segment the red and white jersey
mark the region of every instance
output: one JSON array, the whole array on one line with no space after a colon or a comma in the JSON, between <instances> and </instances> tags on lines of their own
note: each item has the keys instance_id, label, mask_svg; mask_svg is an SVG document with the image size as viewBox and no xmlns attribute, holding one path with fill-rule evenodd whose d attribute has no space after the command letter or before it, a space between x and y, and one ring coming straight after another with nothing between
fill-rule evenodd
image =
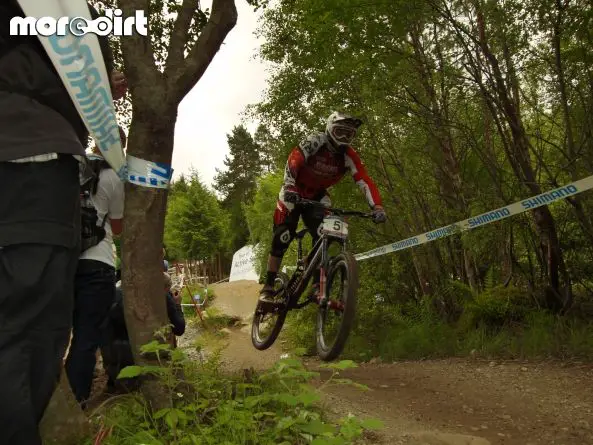
<instances>
[{"instance_id":1,"label":"red and white jersey","mask_svg":"<svg viewBox=\"0 0 593 445\"><path fill-rule=\"evenodd\" d=\"M280 200L284 201L284 189L295 189L303 198L313 199L340 181L349 170L354 180L364 194L371 208L382 203L378 189L369 176L357 152L350 146L344 154L331 152L329 148L330 141L325 133L317 133L308 137L291 151L285 168L284 183L279 196Z\"/></svg>"}]
</instances>

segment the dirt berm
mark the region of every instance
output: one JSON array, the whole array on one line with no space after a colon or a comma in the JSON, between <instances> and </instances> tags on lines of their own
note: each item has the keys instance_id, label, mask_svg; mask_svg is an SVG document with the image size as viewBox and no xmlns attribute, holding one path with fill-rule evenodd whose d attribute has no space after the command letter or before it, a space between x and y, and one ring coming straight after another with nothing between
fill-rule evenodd
<instances>
[{"instance_id":1,"label":"dirt berm","mask_svg":"<svg viewBox=\"0 0 593 445\"><path fill-rule=\"evenodd\" d=\"M386 427L374 440L379 443L417 445L593 445L593 365L584 363L493 361L451 359L447 360L405 361L394 363L365 363L342 375L369 386L372 391L365 392L346 386L330 389L325 393L328 404L337 415L352 414L365 417L371 416L382 419ZM256 282L239 281L213 286L216 295L215 306L227 314L246 320L247 326L232 331L223 359L228 367L238 370L251 367L262 369L272 365L283 353L280 342L265 352L256 351L250 343L249 329L260 286ZM312 369L319 363L312 359L306 363Z\"/></svg>"}]
</instances>

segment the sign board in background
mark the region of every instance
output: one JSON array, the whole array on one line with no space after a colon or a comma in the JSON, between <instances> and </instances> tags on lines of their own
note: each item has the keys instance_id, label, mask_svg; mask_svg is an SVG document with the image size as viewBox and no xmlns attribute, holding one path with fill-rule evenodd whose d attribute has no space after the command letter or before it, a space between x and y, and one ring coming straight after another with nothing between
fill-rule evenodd
<instances>
[{"instance_id":1,"label":"sign board in background","mask_svg":"<svg viewBox=\"0 0 593 445\"><path fill-rule=\"evenodd\" d=\"M259 275L256 271L256 263L255 250L256 246L247 245L237 251L233 256L229 282L243 280L259 281Z\"/></svg>"}]
</instances>

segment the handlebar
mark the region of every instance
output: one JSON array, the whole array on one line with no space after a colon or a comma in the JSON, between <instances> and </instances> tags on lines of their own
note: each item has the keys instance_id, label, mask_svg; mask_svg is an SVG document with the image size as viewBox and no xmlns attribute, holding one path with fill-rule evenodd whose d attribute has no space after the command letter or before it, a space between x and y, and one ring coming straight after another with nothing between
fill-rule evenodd
<instances>
[{"instance_id":1,"label":"handlebar","mask_svg":"<svg viewBox=\"0 0 593 445\"><path fill-rule=\"evenodd\" d=\"M300 206L311 206L315 207L322 208L327 211L334 214L344 216L354 216L364 218L373 218L373 214L358 211L348 210L331 207L327 207L319 201L315 201L301 198L294 204Z\"/></svg>"}]
</instances>

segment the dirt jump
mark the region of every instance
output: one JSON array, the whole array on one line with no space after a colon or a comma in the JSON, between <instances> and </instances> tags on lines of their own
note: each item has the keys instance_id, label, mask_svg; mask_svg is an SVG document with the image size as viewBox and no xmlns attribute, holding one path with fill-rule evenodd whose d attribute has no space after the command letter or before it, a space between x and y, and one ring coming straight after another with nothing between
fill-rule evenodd
<instances>
[{"instance_id":1,"label":"dirt jump","mask_svg":"<svg viewBox=\"0 0 593 445\"><path fill-rule=\"evenodd\" d=\"M592 364L551 362L488 361L468 359L449 360L405 361L394 363L381 363L377 360L361 364L358 368L344 372L342 376L368 386L372 391L362 391L356 388L345 386L330 388L325 394L327 405L336 415L343 416L351 413L359 416L380 418L386 426L370 443L424 445L593 445L593 368ZM241 318L245 325L229 330L229 345L223 353L223 362L228 369L239 370L246 368L264 369L270 367L284 353L281 340L267 351L259 352L251 345L250 327L260 285L249 280L215 285L214 290L216 297L214 305L225 314ZM307 360L306 365L313 370L319 362Z\"/></svg>"}]
</instances>

